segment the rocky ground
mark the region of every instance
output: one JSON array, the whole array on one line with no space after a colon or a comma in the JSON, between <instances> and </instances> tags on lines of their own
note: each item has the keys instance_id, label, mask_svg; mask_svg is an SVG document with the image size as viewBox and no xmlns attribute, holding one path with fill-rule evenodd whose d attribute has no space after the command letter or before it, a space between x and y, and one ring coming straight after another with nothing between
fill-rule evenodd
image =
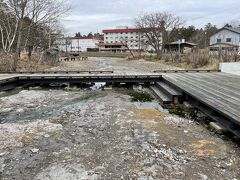
<instances>
[{"instance_id":1,"label":"rocky ground","mask_svg":"<svg viewBox=\"0 0 240 180\"><path fill-rule=\"evenodd\" d=\"M0 179L6 180L10 179L25 180L57 180L94 179L138 179L142 180L155 179L185 179L189 180L198 179L218 179L235 180L240 179L240 165L239 148L235 142L222 139L197 122L169 114L167 110L162 110L156 101L149 103L133 103L126 89L116 89L112 91L78 89L72 90L22 90L0 94ZM140 63L136 71L149 71L155 67L160 68L169 68L143 60L130 62L111 59L102 61L115 70L121 71L134 70L134 64ZM104 69L100 59L93 58L80 64L73 63L61 64L58 69L76 70L81 68ZM120 66L116 67L119 62Z\"/></svg>"}]
</instances>

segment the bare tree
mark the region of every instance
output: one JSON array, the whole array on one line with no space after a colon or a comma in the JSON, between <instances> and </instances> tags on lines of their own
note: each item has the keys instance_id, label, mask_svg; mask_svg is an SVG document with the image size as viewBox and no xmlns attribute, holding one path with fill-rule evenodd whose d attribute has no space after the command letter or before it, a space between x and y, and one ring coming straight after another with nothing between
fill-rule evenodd
<instances>
[{"instance_id":1,"label":"bare tree","mask_svg":"<svg viewBox=\"0 0 240 180\"><path fill-rule=\"evenodd\" d=\"M167 12L160 12L156 13L153 13L145 14L136 18L135 20L135 24L137 28L139 28L147 40L146 43L151 46L153 47L157 54L157 57L160 58L164 47L166 43L169 43L169 40L171 35L174 30L180 28L183 24L183 20L179 17Z\"/></svg>"},{"instance_id":2,"label":"bare tree","mask_svg":"<svg viewBox=\"0 0 240 180\"><path fill-rule=\"evenodd\" d=\"M3 50L5 53L9 53L10 52L14 42L16 38L17 32L18 27L19 23L18 19L12 14L8 11L8 9L6 5L3 1L0 1L0 32L1 42Z\"/></svg>"},{"instance_id":3,"label":"bare tree","mask_svg":"<svg viewBox=\"0 0 240 180\"><path fill-rule=\"evenodd\" d=\"M37 30L34 28L38 27L42 27L48 25L50 28L50 24L67 12L70 8L67 3L69 2L65 0L3 0L3 2L6 6L9 12L14 15L18 24L16 35L17 36L16 47L16 54L14 62L14 71L16 68L17 62L20 56L21 48L22 44L24 44L24 46L28 44L29 39L33 39L33 37L29 38L29 36L34 33L31 32ZM24 28L24 22L27 18L30 22L27 27L26 25ZM24 38L23 35L24 31L25 32L27 32ZM49 34L51 34L51 32L49 29ZM25 37L25 41L24 40Z\"/></svg>"}]
</instances>

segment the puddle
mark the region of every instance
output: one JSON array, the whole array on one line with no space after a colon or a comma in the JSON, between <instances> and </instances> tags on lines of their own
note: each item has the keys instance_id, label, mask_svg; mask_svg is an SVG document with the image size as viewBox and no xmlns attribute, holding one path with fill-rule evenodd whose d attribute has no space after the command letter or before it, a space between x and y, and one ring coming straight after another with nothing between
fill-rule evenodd
<instances>
[{"instance_id":1,"label":"puddle","mask_svg":"<svg viewBox=\"0 0 240 180\"><path fill-rule=\"evenodd\" d=\"M156 102L133 102L134 105L139 109L155 109L161 112L165 111L164 110L162 106Z\"/></svg>"}]
</instances>

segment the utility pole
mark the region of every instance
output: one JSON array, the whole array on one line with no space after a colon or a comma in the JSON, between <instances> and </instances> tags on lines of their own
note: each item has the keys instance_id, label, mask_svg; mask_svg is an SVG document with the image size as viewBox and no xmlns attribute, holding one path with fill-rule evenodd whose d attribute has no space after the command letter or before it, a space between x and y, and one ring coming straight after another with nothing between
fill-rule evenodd
<instances>
[{"instance_id":1,"label":"utility pole","mask_svg":"<svg viewBox=\"0 0 240 180\"><path fill-rule=\"evenodd\" d=\"M141 39L140 34L141 36L140 30L138 34L139 35L138 42L139 40L138 46L139 56L141 59Z\"/></svg>"},{"instance_id":2,"label":"utility pole","mask_svg":"<svg viewBox=\"0 0 240 180\"><path fill-rule=\"evenodd\" d=\"M79 45L80 47L79 41L79 37L78 40L78 53L80 58L80 48Z\"/></svg>"},{"instance_id":3,"label":"utility pole","mask_svg":"<svg viewBox=\"0 0 240 180\"><path fill-rule=\"evenodd\" d=\"M179 39L178 42L178 52L179 58L179 62L181 62L181 41L183 40Z\"/></svg>"}]
</instances>

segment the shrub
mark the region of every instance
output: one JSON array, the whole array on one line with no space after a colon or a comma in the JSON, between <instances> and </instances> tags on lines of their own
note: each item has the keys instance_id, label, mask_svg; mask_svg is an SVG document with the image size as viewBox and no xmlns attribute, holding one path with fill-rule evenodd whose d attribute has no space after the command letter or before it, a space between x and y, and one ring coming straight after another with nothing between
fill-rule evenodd
<instances>
[{"instance_id":1,"label":"shrub","mask_svg":"<svg viewBox=\"0 0 240 180\"><path fill-rule=\"evenodd\" d=\"M192 65L193 68L199 68L204 66L208 64L209 62L209 58L210 60L209 54L206 52L199 52L195 53L191 53L186 55L184 59L184 61L188 64Z\"/></svg>"},{"instance_id":2,"label":"shrub","mask_svg":"<svg viewBox=\"0 0 240 180\"><path fill-rule=\"evenodd\" d=\"M142 92L133 92L129 94L132 98L132 101L135 102L150 102L155 99L150 95L148 93Z\"/></svg>"},{"instance_id":3,"label":"shrub","mask_svg":"<svg viewBox=\"0 0 240 180\"><path fill-rule=\"evenodd\" d=\"M13 67L13 55L4 53L2 52L0 52L0 72L5 72L12 71Z\"/></svg>"}]
</instances>

